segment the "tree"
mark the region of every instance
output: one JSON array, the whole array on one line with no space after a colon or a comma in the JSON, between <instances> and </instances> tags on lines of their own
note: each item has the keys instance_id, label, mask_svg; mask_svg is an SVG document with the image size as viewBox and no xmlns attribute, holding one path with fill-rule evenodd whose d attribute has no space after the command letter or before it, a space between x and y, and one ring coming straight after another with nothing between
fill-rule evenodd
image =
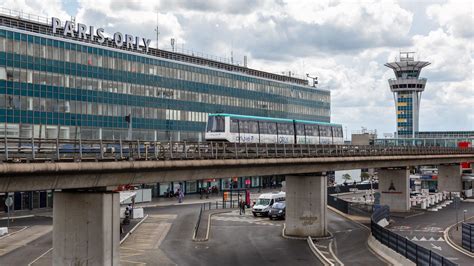
<instances>
[{"instance_id":1,"label":"tree","mask_svg":"<svg viewBox=\"0 0 474 266\"><path fill-rule=\"evenodd\" d=\"M347 182L352 179L350 174L346 173L342 175L342 179L343 178L345 182Z\"/></svg>"},{"instance_id":2,"label":"tree","mask_svg":"<svg viewBox=\"0 0 474 266\"><path fill-rule=\"evenodd\" d=\"M361 176L361 181L367 180L371 177L370 176L368 172L361 172L360 178Z\"/></svg>"}]
</instances>

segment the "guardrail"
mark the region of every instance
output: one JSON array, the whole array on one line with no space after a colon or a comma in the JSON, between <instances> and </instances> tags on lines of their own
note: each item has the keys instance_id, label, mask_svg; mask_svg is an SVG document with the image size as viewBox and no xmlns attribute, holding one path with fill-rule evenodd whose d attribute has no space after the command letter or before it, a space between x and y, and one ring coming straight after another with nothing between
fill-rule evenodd
<instances>
[{"instance_id":1,"label":"guardrail","mask_svg":"<svg viewBox=\"0 0 474 266\"><path fill-rule=\"evenodd\" d=\"M474 223L462 223L462 247L467 250L471 252L474 252Z\"/></svg>"},{"instance_id":2,"label":"guardrail","mask_svg":"<svg viewBox=\"0 0 474 266\"><path fill-rule=\"evenodd\" d=\"M224 142L170 142L110 140L89 140L14 138L4 138L0 143L0 160L5 162L38 161L64 161L103 160L181 160L204 159L233 159L278 158L327 157L410 155L466 154L474 154L474 148L428 147L394 146L331 145L307 144L234 143Z\"/></svg>"},{"instance_id":3,"label":"guardrail","mask_svg":"<svg viewBox=\"0 0 474 266\"><path fill-rule=\"evenodd\" d=\"M382 206L375 210L371 219L371 231L373 236L380 242L418 265L440 265L445 266L457 265L446 258L430 250L418 245L405 237L399 235L377 224L380 220L385 219L389 220L389 210L388 206Z\"/></svg>"}]
</instances>

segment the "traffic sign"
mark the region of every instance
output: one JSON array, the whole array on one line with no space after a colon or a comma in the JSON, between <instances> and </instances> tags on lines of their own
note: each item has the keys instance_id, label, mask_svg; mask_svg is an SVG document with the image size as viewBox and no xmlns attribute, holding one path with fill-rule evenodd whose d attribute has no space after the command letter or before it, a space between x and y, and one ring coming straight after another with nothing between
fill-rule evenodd
<instances>
[{"instance_id":1,"label":"traffic sign","mask_svg":"<svg viewBox=\"0 0 474 266\"><path fill-rule=\"evenodd\" d=\"M5 200L5 204L7 207L11 207L13 205L13 201L12 197L7 197Z\"/></svg>"}]
</instances>

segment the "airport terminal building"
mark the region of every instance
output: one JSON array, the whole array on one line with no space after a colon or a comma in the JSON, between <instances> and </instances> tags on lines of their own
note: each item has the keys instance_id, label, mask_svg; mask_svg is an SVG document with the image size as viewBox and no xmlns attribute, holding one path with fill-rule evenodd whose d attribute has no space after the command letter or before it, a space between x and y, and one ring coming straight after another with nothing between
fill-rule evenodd
<instances>
[{"instance_id":1,"label":"airport terminal building","mask_svg":"<svg viewBox=\"0 0 474 266\"><path fill-rule=\"evenodd\" d=\"M127 138L128 124L123 117L130 115L132 122L132 139L149 140L198 141L202 140L208 113L222 112L246 115L262 116L330 122L330 91L308 87L308 80L258 71L244 67L157 49L149 47L150 40L118 32L111 37L105 37L103 29L53 18L42 22L0 14L0 135L29 138L33 136L44 138L123 139Z\"/></svg>"},{"instance_id":2,"label":"airport terminal building","mask_svg":"<svg viewBox=\"0 0 474 266\"><path fill-rule=\"evenodd\" d=\"M206 122L208 113L225 113L330 122L330 91L310 86L307 79L270 73L253 69L247 67L191 55L152 48L149 39L119 32L110 33L105 29L55 18L46 18L2 9L0 13L0 138L101 139L134 139L156 141L203 141ZM214 185L224 188L229 185L229 181L215 180L184 183L187 193L197 192L199 188ZM254 177L250 180L239 178L235 182L240 187L244 185L261 186L263 181ZM158 184L155 195L162 195L168 188L175 189L179 184Z\"/></svg>"}]
</instances>

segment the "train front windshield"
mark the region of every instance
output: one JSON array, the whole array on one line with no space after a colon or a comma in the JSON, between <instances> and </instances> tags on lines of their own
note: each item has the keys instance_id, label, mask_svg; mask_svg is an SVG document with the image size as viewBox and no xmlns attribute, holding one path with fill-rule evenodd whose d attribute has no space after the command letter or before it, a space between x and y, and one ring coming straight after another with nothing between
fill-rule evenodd
<instances>
[{"instance_id":1,"label":"train front windshield","mask_svg":"<svg viewBox=\"0 0 474 266\"><path fill-rule=\"evenodd\" d=\"M207 128L207 132L225 132L225 118L221 116L209 116L208 121Z\"/></svg>"}]
</instances>

